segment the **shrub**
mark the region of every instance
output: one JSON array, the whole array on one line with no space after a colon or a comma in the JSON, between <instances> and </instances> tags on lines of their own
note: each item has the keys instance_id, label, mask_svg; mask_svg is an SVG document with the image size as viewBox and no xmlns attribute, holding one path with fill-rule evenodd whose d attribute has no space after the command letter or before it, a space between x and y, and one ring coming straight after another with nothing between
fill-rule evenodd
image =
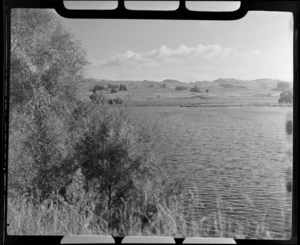
<instances>
[{"instance_id":1,"label":"shrub","mask_svg":"<svg viewBox=\"0 0 300 245\"><path fill-rule=\"evenodd\" d=\"M119 87L119 91L127 91L127 87L126 86L121 84Z\"/></svg>"},{"instance_id":2,"label":"shrub","mask_svg":"<svg viewBox=\"0 0 300 245\"><path fill-rule=\"evenodd\" d=\"M133 115L128 107L120 107L108 110L103 110L98 106L91 105L91 109L84 119L83 133L76 145L73 160L81 170L85 180L85 192L93 196L92 201L96 206L95 211L95 215L99 215L105 211L108 216L105 217L110 227L117 227L120 222L120 217L116 214L121 210L125 213L127 208L137 207L143 208L148 205L152 205L156 206L168 196L169 200L180 198L179 193L184 189L174 182L165 183L166 173L163 158L163 148L161 144L161 135L159 132L158 127L140 120ZM70 189L76 190L78 185Z\"/></svg>"},{"instance_id":3,"label":"shrub","mask_svg":"<svg viewBox=\"0 0 300 245\"><path fill-rule=\"evenodd\" d=\"M280 97L278 101L280 103L293 103L293 95L292 91L288 90L290 91L283 91L280 95Z\"/></svg>"},{"instance_id":4,"label":"shrub","mask_svg":"<svg viewBox=\"0 0 300 245\"><path fill-rule=\"evenodd\" d=\"M119 86L118 85L108 84L108 89L118 89Z\"/></svg>"},{"instance_id":5,"label":"shrub","mask_svg":"<svg viewBox=\"0 0 300 245\"><path fill-rule=\"evenodd\" d=\"M115 104L123 104L123 100L119 98L115 98L114 101Z\"/></svg>"},{"instance_id":6,"label":"shrub","mask_svg":"<svg viewBox=\"0 0 300 245\"><path fill-rule=\"evenodd\" d=\"M176 85L175 90L181 91L182 90L186 90L187 88L183 86L177 86Z\"/></svg>"},{"instance_id":7,"label":"shrub","mask_svg":"<svg viewBox=\"0 0 300 245\"><path fill-rule=\"evenodd\" d=\"M190 89L190 92L198 92L196 93L200 92L200 90L196 84L194 87Z\"/></svg>"},{"instance_id":8,"label":"shrub","mask_svg":"<svg viewBox=\"0 0 300 245\"><path fill-rule=\"evenodd\" d=\"M290 84L287 82L278 82L276 88L274 90L278 91L282 91L286 90L290 88Z\"/></svg>"},{"instance_id":9,"label":"shrub","mask_svg":"<svg viewBox=\"0 0 300 245\"><path fill-rule=\"evenodd\" d=\"M124 103L124 101L123 100L119 98L114 98L116 99L110 99L108 100L108 104L113 105L114 104L119 105Z\"/></svg>"},{"instance_id":10,"label":"shrub","mask_svg":"<svg viewBox=\"0 0 300 245\"><path fill-rule=\"evenodd\" d=\"M82 138L78 143L76 148L77 152L76 158L88 182L96 184L95 188L103 199L101 203L106 204L109 209L113 207L123 199L132 193L137 187L137 183L141 184L146 183L151 174L155 159L151 158L154 154L148 145L152 142L146 142L136 130L129 116L124 113L123 109L113 111L100 116L96 108L86 119L90 122L86 126L86 130Z\"/></svg>"},{"instance_id":11,"label":"shrub","mask_svg":"<svg viewBox=\"0 0 300 245\"><path fill-rule=\"evenodd\" d=\"M117 93L117 90L114 88L112 88L111 91L111 93Z\"/></svg>"},{"instance_id":12,"label":"shrub","mask_svg":"<svg viewBox=\"0 0 300 245\"><path fill-rule=\"evenodd\" d=\"M95 85L93 89L92 88L93 93L95 93L99 90L100 91L104 89L104 86L99 85Z\"/></svg>"},{"instance_id":13,"label":"shrub","mask_svg":"<svg viewBox=\"0 0 300 245\"><path fill-rule=\"evenodd\" d=\"M89 96L89 97L91 101L92 102L96 104L105 104L107 101L106 97L102 94L93 93L93 94Z\"/></svg>"}]
</instances>

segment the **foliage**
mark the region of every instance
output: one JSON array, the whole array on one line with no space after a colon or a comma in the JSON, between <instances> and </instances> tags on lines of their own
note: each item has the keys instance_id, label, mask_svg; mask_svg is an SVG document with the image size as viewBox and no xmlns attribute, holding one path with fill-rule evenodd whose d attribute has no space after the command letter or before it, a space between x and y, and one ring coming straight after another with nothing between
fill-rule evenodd
<instances>
[{"instance_id":1,"label":"foliage","mask_svg":"<svg viewBox=\"0 0 300 245\"><path fill-rule=\"evenodd\" d=\"M95 93L91 95L91 103L84 103L77 100L77 85L82 79L82 75L86 64L85 53L71 33L63 29L51 12L42 10L15 10L12 16L12 62L11 103L13 107L10 113L9 175L10 207L9 215L13 230L29 234L109 234L119 236L130 234L184 236L198 234L191 230L185 218L183 205L185 181L181 179L170 181L164 159L166 153L162 143L162 135L159 130L159 125L136 117L127 105L115 106L122 103L121 99L111 99L112 105L102 96ZM202 236L233 236L231 231L226 230L227 222L220 207L214 216L201 220L196 227ZM117 91L119 86L108 84L109 89ZM206 225L205 220L211 222Z\"/></svg>"},{"instance_id":2,"label":"foliage","mask_svg":"<svg viewBox=\"0 0 300 245\"><path fill-rule=\"evenodd\" d=\"M185 90L188 89L184 86L177 86L176 85L175 90L182 91L180 90Z\"/></svg>"},{"instance_id":3,"label":"foliage","mask_svg":"<svg viewBox=\"0 0 300 245\"><path fill-rule=\"evenodd\" d=\"M196 93L200 92L200 90L198 86L196 84L194 87L190 89L190 92L198 92Z\"/></svg>"},{"instance_id":4,"label":"foliage","mask_svg":"<svg viewBox=\"0 0 300 245\"><path fill-rule=\"evenodd\" d=\"M111 93L117 93L117 89L116 88L112 88L111 91Z\"/></svg>"},{"instance_id":5,"label":"foliage","mask_svg":"<svg viewBox=\"0 0 300 245\"><path fill-rule=\"evenodd\" d=\"M93 94L89 96L90 99L92 103L99 104L103 104L107 103L107 98L102 94L93 93Z\"/></svg>"},{"instance_id":6,"label":"foliage","mask_svg":"<svg viewBox=\"0 0 300 245\"><path fill-rule=\"evenodd\" d=\"M70 32L66 31L51 11L30 9L15 9L12 11L11 34L11 90L10 96L12 105L20 104L24 104L32 99L38 90L42 90L50 96L60 100L67 98L68 100L75 99L77 95L77 85L80 81L86 65L88 64L85 57L86 53L81 47L79 43Z\"/></svg>"},{"instance_id":7,"label":"foliage","mask_svg":"<svg viewBox=\"0 0 300 245\"><path fill-rule=\"evenodd\" d=\"M131 114L129 108L125 106L108 108L106 99L94 92L90 97L92 103L82 103L77 98L77 85L81 80L86 64L85 53L69 31L64 30L58 21L50 11L38 10L18 10L13 12L12 23L12 62L11 103L14 107L10 115L10 176L9 181L10 196L22 196L35 199L34 204L41 208L45 202L51 205L58 203L63 207L72 207L80 213L88 203L94 203L95 207L90 209L96 220L103 218L110 227L116 227L121 221L114 210L132 208L139 210L157 210L158 201L164 196L175 198L174 185L163 184L163 163L159 141L159 135L153 128L147 127L145 122L141 122ZM117 92L118 85L107 84L112 92ZM122 99L113 99L112 104L122 104ZM95 91L102 88L94 86ZM127 89L124 85L121 90ZM127 204L123 205L124 199Z\"/></svg>"},{"instance_id":8,"label":"foliage","mask_svg":"<svg viewBox=\"0 0 300 245\"><path fill-rule=\"evenodd\" d=\"M85 67L88 63L85 57L85 52L72 34L64 29L51 11L36 9L14 9L12 13L12 33L11 37L12 49L11 53L10 122L10 156L9 160L10 168L10 175L16 175L8 181L10 185L16 187L14 191L19 194L37 195L43 199L48 198L52 192L56 192L70 180L71 176L64 174L73 172L72 166L68 161L68 157L72 152L77 133L73 130L76 123L73 119L73 112L78 102L78 92L77 85L81 81Z\"/></svg>"},{"instance_id":9,"label":"foliage","mask_svg":"<svg viewBox=\"0 0 300 245\"><path fill-rule=\"evenodd\" d=\"M121 198L126 199L138 190L142 190L144 185L150 185L152 178L157 178L161 168L161 164L158 165L158 161L155 157L155 151L154 142L152 142L150 132L142 132L136 129L134 120L130 117L128 109L124 108L106 111L104 115L95 107L86 118L86 123L83 136L76 146L76 158L89 185L96 191L99 196L98 204L105 205L110 209L120 204Z\"/></svg>"},{"instance_id":10,"label":"foliage","mask_svg":"<svg viewBox=\"0 0 300 245\"><path fill-rule=\"evenodd\" d=\"M209 91L209 89L206 89L206 93L210 92Z\"/></svg>"},{"instance_id":11,"label":"foliage","mask_svg":"<svg viewBox=\"0 0 300 245\"><path fill-rule=\"evenodd\" d=\"M127 87L124 85L120 84L119 89L119 91L127 91Z\"/></svg>"},{"instance_id":12,"label":"foliage","mask_svg":"<svg viewBox=\"0 0 300 245\"><path fill-rule=\"evenodd\" d=\"M161 88L167 88L167 87L166 83L162 83L164 84L160 85Z\"/></svg>"},{"instance_id":13,"label":"foliage","mask_svg":"<svg viewBox=\"0 0 300 245\"><path fill-rule=\"evenodd\" d=\"M277 85L277 87L273 90L282 91L286 90L290 88L290 84L287 82L278 82Z\"/></svg>"},{"instance_id":14,"label":"foliage","mask_svg":"<svg viewBox=\"0 0 300 245\"><path fill-rule=\"evenodd\" d=\"M116 99L110 99L108 100L108 104L114 105L113 104L119 105L124 103L124 101L123 100L119 98L114 98Z\"/></svg>"},{"instance_id":15,"label":"foliage","mask_svg":"<svg viewBox=\"0 0 300 245\"><path fill-rule=\"evenodd\" d=\"M287 90L289 91L283 91L280 95L280 97L278 101L280 103L293 103L293 94L291 90Z\"/></svg>"},{"instance_id":16,"label":"foliage","mask_svg":"<svg viewBox=\"0 0 300 245\"><path fill-rule=\"evenodd\" d=\"M116 89L117 90L119 86L118 85L108 84L108 89Z\"/></svg>"},{"instance_id":17,"label":"foliage","mask_svg":"<svg viewBox=\"0 0 300 245\"><path fill-rule=\"evenodd\" d=\"M100 91L104 89L104 86L99 85L95 85L93 89L90 91L94 91L92 92L95 93L99 90Z\"/></svg>"},{"instance_id":18,"label":"foliage","mask_svg":"<svg viewBox=\"0 0 300 245\"><path fill-rule=\"evenodd\" d=\"M9 147L8 158L9 165L8 178L8 190L10 196L17 196L22 193L23 194L27 194L32 188L33 178L36 174L36 170L32 162L32 154L29 152L24 150L25 143L31 132L33 130L30 117L24 113L11 112L10 115Z\"/></svg>"}]
</instances>

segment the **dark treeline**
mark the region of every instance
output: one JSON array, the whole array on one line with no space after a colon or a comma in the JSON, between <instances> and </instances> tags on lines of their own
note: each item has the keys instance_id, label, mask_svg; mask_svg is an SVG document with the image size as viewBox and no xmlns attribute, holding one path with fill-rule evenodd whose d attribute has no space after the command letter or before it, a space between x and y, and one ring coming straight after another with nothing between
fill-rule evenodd
<instances>
[{"instance_id":1,"label":"dark treeline","mask_svg":"<svg viewBox=\"0 0 300 245\"><path fill-rule=\"evenodd\" d=\"M95 85L94 88L89 91L93 91L91 92L96 93L98 91L108 90L113 91L111 90L116 91L127 91L127 87L124 85L123 84L117 85L108 84L107 87L106 87L102 85Z\"/></svg>"},{"instance_id":2,"label":"dark treeline","mask_svg":"<svg viewBox=\"0 0 300 245\"><path fill-rule=\"evenodd\" d=\"M179 91L183 90L187 90L187 87L183 86L177 86L176 85L175 90Z\"/></svg>"},{"instance_id":3,"label":"dark treeline","mask_svg":"<svg viewBox=\"0 0 300 245\"><path fill-rule=\"evenodd\" d=\"M199 87L196 85L194 87L190 89L190 92L195 92L199 93L200 91Z\"/></svg>"},{"instance_id":4,"label":"dark treeline","mask_svg":"<svg viewBox=\"0 0 300 245\"><path fill-rule=\"evenodd\" d=\"M39 205L47 200L54 200L78 206L82 205L82 210L93 203L93 213L96 218L101 216L111 228L118 229L121 222L117 213L121 210L126 214L134 206L136 212L144 213L148 206L157 207L165 200L170 201L177 198L180 191L180 182L169 182L165 174L162 141L158 127L135 117L128 106L108 107L106 103L84 103L80 101L78 86L83 79L83 74L89 63L86 57L86 53L74 36L62 26L52 11L40 10L19 9L12 11L11 33L11 60L9 146L9 198L21 197L25 200L35 200L34 205ZM116 86L110 89L128 90L125 85ZM109 211L107 217L102 215L104 210ZM120 234L126 232L124 225Z\"/></svg>"}]
</instances>

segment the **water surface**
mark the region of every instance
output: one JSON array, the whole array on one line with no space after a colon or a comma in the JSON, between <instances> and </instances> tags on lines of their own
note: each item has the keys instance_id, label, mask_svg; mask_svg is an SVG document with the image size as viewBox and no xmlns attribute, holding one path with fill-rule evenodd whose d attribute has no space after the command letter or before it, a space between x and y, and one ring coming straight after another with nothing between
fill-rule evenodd
<instances>
[{"instance_id":1,"label":"water surface","mask_svg":"<svg viewBox=\"0 0 300 245\"><path fill-rule=\"evenodd\" d=\"M262 224L271 231L281 233L285 230L284 215L291 210L291 201L285 187L285 171L288 167L292 167L292 159L287 154L292 146L287 137L285 130L286 115L293 109L280 107L219 107L206 108L162 107L143 107L135 108L135 112L152 120L159 120L161 127L162 133L166 141L169 154L167 160L172 176L182 176L186 174L190 177L188 188L197 202L190 203L187 199L188 214L191 219L195 219L211 215L217 212L217 196L221 197L220 204L223 214L245 225Z\"/></svg>"}]
</instances>

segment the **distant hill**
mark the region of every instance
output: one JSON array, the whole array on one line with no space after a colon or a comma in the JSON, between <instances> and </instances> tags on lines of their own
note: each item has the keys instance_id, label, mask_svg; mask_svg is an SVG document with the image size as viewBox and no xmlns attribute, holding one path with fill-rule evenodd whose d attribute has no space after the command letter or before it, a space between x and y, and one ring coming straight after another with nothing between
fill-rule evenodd
<instances>
[{"instance_id":1,"label":"distant hill","mask_svg":"<svg viewBox=\"0 0 300 245\"><path fill-rule=\"evenodd\" d=\"M211 81L204 80L186 83L173 79L166 79L161 81L145 80L113 80L105 79L85 78L80 85L80 99L85 102L90 102L90 97L95 86L104 87L96 93L103 93L107 99L116 99L129 100L133 105L144 106L151 106L170 105L183 106L222 105L220 106L229 105L278 105L278 101L282 88L282 84L288 83L291 91L293 86L292 82L273 79L264 78L252 80L245 80L233 78L221 78ZM109 84L118 86L125 85L127 89L126 91L116 91L112 93L111 89L107 89ZM200 92L190 91L196 86L199 88Z\"/></svg>"},{"instance_id":2,"label":"distant hill","mask_svg":"<svg viewBox=\"0 0 300 245\"><path fill-rule=\"evenodd\" d=\"M140 82L142 85L149 87L159 87L160 86L160 82L154 81L144 80Z\"/></svg>"},{"instance_id":3,"label":"distant hill","mask_svg":"<svg viewBox=\"0 0 300 245\"><path fill-rule=\"evenodd\" d=\"M173 85L177 84L181 84L183 83L177 80L170 79L166 79L160 82L162 83L171 84L175 84Z\"/></svg>"},{"instance_id":4,"label":"distant hill","mask_svg":"<svg viewBox=\"0 0 300 245\"><path fill-rule=\"evenodd\" d=\"M213 86L212 82L208 81L198 81L194 82L188 83L192 85L190 86L198 85L196 86L202 87L206 87Z\"/></svg>"},{"instance_id":5,"label":"distant hill","mask_svg":"<svg viewBox=\"0 0 300 245\"><path fill-rule=\"evenodd\" d=\"M187 83L182 82L178 80L170 79L166 79L162 81L142 80L113 80L103 79L85 78L81 85L81 89L87 91L91 89L96 85L102 85L106 86L109 84L119 85L120 84L126 85L129 89L136 88L142 89L145 88L161 88L162 84L166 84L166 87L170 89L174 89L178 86L184 86L188 88L193 88L196 84L200 89L202 88L207 89L205 88L223 91L229 91L231 88L233 91L249 89L250 90L265 90L276 91L277 85L279 83L285 82L290 84L290 87L292 87L292 82L288 81L284 81L276 79L272 79L264 78L252 80L246 80L231 78L219 78L215 80L211 81L203 80L205 81L198 81Z\"/></svg>"},{"instance_id":6,"label":"distant hill","mask_svg":"<svg viewBox=\"0 0 300 245\"><path fill-rule=\"evenodd\" d=\"M246 80L240 80L233 78L219 78L213 81L212 82L212 83L225 84L240 84Z\"/></svg>"}]
</instances>

